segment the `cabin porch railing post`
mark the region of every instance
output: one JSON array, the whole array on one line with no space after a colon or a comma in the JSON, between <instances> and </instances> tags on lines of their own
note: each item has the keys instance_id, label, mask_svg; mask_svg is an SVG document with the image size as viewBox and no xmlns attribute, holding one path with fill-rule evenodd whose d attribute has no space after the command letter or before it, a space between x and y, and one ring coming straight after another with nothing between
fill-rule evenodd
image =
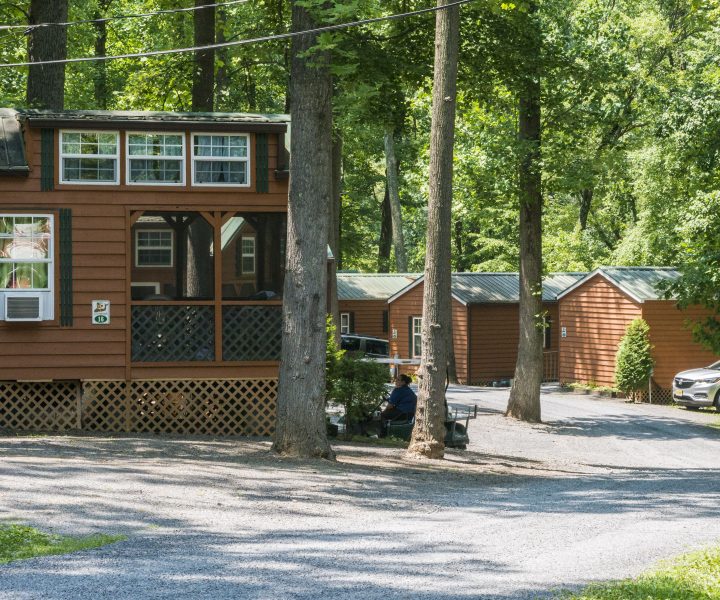
<instances>
[{"instance_id":1,"label":"cabin porch railing post","mask_svg":"<svg viewBox=\"0 0 720 600\"><path fill-rule=\"evenodd\" d=\"M83 388L82 381L78 380L76 388L76 426L77 430L82 430L82 412L83 408L82 404L83 394Z\"/></svg>"},{"instance_id":2,"label":"cabin porch railing post","mask_svg":"<svg viewBox=\"0 0 720 600\"><path fill-rule=\"evenodd\" d=\"M123 428L124 432L128 433L132 431L132 386L130 380L125 380L125 389L123 407Z\"/></svg>"}]
</instances>

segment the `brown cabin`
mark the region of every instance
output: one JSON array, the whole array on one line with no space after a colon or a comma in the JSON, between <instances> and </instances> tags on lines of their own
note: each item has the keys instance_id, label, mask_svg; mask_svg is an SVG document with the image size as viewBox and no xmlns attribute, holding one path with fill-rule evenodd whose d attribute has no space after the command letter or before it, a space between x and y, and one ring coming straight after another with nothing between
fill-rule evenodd
<instances>
[{"instance_id":1,"label":"brown cabin","mask_svg":"<svg viewBox=\"0 0 720 600\"><path fill-rule=\"evenodd\" d=\"M389 338L389 324L388 299L417 279L420 274L384 273L337 273L337 290L340 315L340 334L354 334L385 339Z\"/></svg>"},{"instance_id":2,"label":"brown cabin","mask_svg":"<svg viewBox=\"0 0 720 600\"><path fill-rule=\"evenodd\" d=\"M0 339L0 428L266 435L273 431L280 352L288 180L285 140L289 118L284 116L225 113L162 113L106 111L17 111L5 109L0 112Z\"/></svg>"},{"instance_id":3,"label":"brown cabin","mask_svg":"<svg viewBox=\"0 0 720 600\"><path fill-rule=\"evenodd\" d=\"M679 274L675 269L654 267L602 267L594 271L559 295L560 335L560 381L566 383L577 382L610 387L615 385L615 359L619 344L630 322L636 318L643 318L649 325L655 363L653 378L657 400L670 401L672 377L682 370L705 366L717 360L716 356L694 341L685 322L708 316L708 311L698 307L679 310L674 300L664 298L658 287L661 282L676 279Z\"/></svg>"},{"instance_id":4,"label":"brown cabin","mask_svg":"<svg viewBox=\"0 0 720 600\"><path fill-rule=\"evenodd\" d=\"M453 337L457 375L461 383L473 385L485 385L513 378L516 363L519 338L519 277L517 273L454 273L451 280ZM391 328L391 354L403 359L419 359L421 352L422 309L424 278L420 278L388 300ZM557 380L558 348L558 314L557 295L583 277L582 273L559 273L549 275L543 283L543 302L546 326L544 335L545 359L545 380Z\"/></svg>"}]
</instances>

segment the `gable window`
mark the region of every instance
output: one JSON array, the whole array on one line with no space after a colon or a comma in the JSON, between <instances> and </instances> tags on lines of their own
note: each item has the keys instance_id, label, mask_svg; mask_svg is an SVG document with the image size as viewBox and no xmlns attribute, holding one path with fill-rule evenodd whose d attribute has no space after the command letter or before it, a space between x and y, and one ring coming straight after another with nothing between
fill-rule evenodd
<instances>
[{"instance_id":1,"label":"gable window","mask_svg":"<svg viewBox=\"0 0 720 600\"><path fill-rule=\"evenodd\" d=\"M256 252L255 239L254 237L241 236L241 268L243 274L255 274L255 256Z\"/></svg>"},{"instance_id":2,"label":"gable window","mask_svg":"<svg viewBox=\"0 0 720 600\"><path fill-rule=\"evenodd\" d=\"M173 234L172 230L148 229L137 229L135 232L135 266L140 267L173 267Z\"/></svg>"},{"instance_id":3,"label":"gable window","mask_svg":"<svg viewBox=\"0 0 720 600\"><path fill-rule=\"evenodd\" d=\"M27 292L38 297L37 304L39 320L49 320L53 319L54 259L53 215L0 214L0 301L3 295L20 298ZM4 310L3 302L0 302L0 311Z\"/></svg>"},{"instance_id":4,"label":"gable window","mask_svg":"<svg viewBox=\"0 0 720 600\"><path fill-rule=\"evenodd\" d=\"M422 317L413 317L412 322L412 340L413 358L420 358L422 353Z\"/></svg>"},{"instance_id":5,"label":"gable window","mask_svg":"<svg viewBox=\"0 0 720 600\"><path fill-rule=\"evenodd\" d=\"M119 132L67 131L60 131L60 183L98 184L119 184Z\"/></svg>"},{"instance_id":6,"label":"gable window","mask_svg":"<svg viewBox=\"0 0 720 600\"><path fill-rule=\"evenodd\" d=\"M193 185L208 186L250 186L249 169L249 136L245 134L226 135L204 134L193 134L192 179Z\"/></svg>"},{"instance_id":7,"label":"gable window","mask_svg":"<svg viewBox=\"0 0 720 600\"><path fill-rule=\"evenodd\" d=\"M340 334L347 334L351 333L350 328L350 313L340 313Z\"/></svg>"},{"instance_id":8,"label":"gable window","mask_svg":"<svg viewBox=\"0 0 720 600\"><path fill-rule=\"evenodd\" d=\"M141 133L127 133L127 183L131 185L183 185L185 180L184 155L184 134Z\"/></svg>"}]
</instances>

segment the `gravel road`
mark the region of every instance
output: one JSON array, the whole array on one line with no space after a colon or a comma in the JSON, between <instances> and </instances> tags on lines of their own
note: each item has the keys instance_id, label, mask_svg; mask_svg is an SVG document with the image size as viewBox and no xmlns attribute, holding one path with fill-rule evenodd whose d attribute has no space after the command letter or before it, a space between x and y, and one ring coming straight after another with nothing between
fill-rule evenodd
<instances>
[{"instance_id":1,"label":"gravel road","mask_svg":"<svg viewBox=\"0 0 720 600\"><path fill-rule=\"evenodd\" d=\"M720 541L720 430L708 426L720 419L713 413L693 413L668 407L640 405L546 390L543 395L543 424L532 426L504 419L507 390L454 387L450 399L479 405L478 419L471 423L469 451L450 451L444 462L417 462L404 459L400 450L339 444L337 463L285 461L268 453L269 443L261 440L159 439L148 437L0 437L0 520L28 523L57 533L122 532L129 540L92 551L0 565L0 599L318 599L516 599L552 597L554 590L640 573L660 559Z\"/></svg>"}]
</instances>

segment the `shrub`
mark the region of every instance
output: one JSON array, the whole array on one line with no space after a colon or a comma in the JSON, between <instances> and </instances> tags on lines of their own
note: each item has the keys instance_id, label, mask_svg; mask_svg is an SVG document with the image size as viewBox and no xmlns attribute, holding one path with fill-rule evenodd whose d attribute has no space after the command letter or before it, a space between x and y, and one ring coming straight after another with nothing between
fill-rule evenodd
<instances>
[{"instance_id":1,"label":"shrub","mask_svg":"<svg viewBox=\"0 0 720 600\"><path fill-rule=\"evenodd\" d=\"M639 318L632 321L628 326L625 334L620 343L616 357L615 375L617 388L633 397L637 392L646 388L649 382L654 364L652 356L652 347L649 337L649 327L646 321Z\"/></svg>"}]
</instances>

